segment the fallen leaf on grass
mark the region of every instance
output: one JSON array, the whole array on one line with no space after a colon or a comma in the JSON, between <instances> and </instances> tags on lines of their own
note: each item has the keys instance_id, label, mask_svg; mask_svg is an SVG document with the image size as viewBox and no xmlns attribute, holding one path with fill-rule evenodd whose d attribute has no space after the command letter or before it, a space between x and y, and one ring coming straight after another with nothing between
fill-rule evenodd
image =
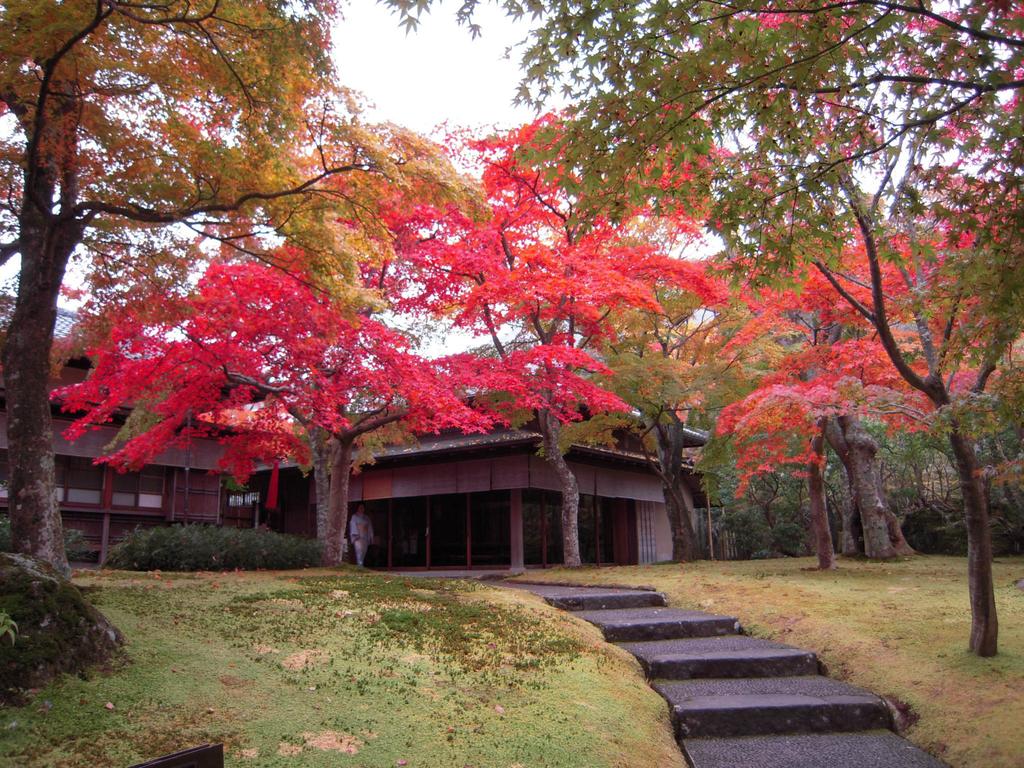
<instances>
[{"instance_id":1,"label":"fallen leaf on grass","mask_svg":"<svg viewBox=\"0 0 1024 768\"><path fill-rule=\"evenodd\" d=\"M291 671L299 671L311 666L317 665L326 661L328 657L327 653L321 650L311 649L307 650L302 650L292 654L285 658L281 663L283 667Z\"/></svg>"},{"instance_id":2,"label":"fallen leaf on grass","mask_svg":"<svg viewBox=\"0 0 1024 768\"><path fill-rule=\"evenodd\" d=\"M302 734L306 747L323 751L335 751L347 754L356 754L364 744L362 740L352 735L341 732L327 730L318 733L306 732Z\"/></svg>"},{"instance_id":3,"label":"fallen leaf on grass","mask_svg":"<svg viewBox=\"0 0 1024 768\"><path fill-rule=\"evenodd\" d=\"M229 688L235 688L246 687L252 685L253 681L248 679L244 679L233 675L228 675L226 674L219 677L221 684Z\"/></svg>"}]
</instances>

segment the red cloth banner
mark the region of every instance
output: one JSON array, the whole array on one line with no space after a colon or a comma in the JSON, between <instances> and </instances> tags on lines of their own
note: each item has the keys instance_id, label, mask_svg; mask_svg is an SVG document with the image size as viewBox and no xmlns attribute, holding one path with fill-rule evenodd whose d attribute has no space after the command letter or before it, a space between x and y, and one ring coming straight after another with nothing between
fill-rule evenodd
<instances>
[{"instance_id":1,"label":"red cloth banner","mask_svg":"<svg viewBox=\"0 0 1024 768\"><path fill-rule=\"evenodd\" d=\"M273 465L265 505L266 510L277 510L279 498L279 462L275 461Z\"/></svg>"}]
</instances>

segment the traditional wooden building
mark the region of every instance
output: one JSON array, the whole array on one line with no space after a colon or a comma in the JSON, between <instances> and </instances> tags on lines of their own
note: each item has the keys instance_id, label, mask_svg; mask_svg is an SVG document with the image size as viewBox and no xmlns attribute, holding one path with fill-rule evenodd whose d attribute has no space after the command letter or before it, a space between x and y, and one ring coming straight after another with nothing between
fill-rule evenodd
<instances>
[{"instance_id":1,"label":"traditional wooden building","mask_svg":"<svg viewBox=\"0 0 1024 768\"><path fill-rule=\"evenodd\" d=\"M373 522L375 536L366 560L370 567L401 569L456 569L545 567L563 562L559 483L551 467L537 454L541 435L528 429L508 430L481 435L449 434L423 436L417 443L384 449L371 464L351 477L351 509L362 504ZM244 527L263 525L281 532L314 537L316 489L312 477L293 466L280 470L277 508L266 508L270 470L257 473L245 490L230 491L218 468L222 447L213 439L194 439L185 446L166 451L139 472L121 473L94 462L116 438L117 424L93 429L72 443L63 436L72 419L54 410L54 444L58 499L66 527L79 529L102 560L110 546L136 527L178 523L198 523ZM672 558L671 534L660 481L641 455L625 446L615 450L574 445L567 457L580 486L579 534L583 562L601 564L648 563ZM6 413L0 409L0 511L7 506L7 456ZM67 363L52 388L80 381L88 374L89 361L83 357ZM689 475L686 491L692 508L704 504L697 476ZM57 333L66 336L74 319L70 313L61 313ZM702 444L703 435L692 432L692 445Z\"/></svg>"},{"instance_id":2,"label":"traditional wooden building","mask_svg":"<svg viewBox=\"0 0 1024 768\"><path fill-rule=\"evenodd\" d=\"M528 430L500 430L484 435L451 434L423 436L417 444L386 449L367 467L351 477L350 511L362 504L373 523L374 538L366 559L367 566L394 569L459 569L543 567L562 563L561 496L556 474L537 453L541 435ZM647 563L672 559L671 534L660 481L641 455L627 450L573 446L567 457L580 486L579 532L582 561L601 565ZM314 536L316 489L311 477L290 466L279 473L280 502L277 510L263 511L251 506L253 518L278 531ZM227 504L239 507L258 504L265 497L270 473L263 472L250 485L258 490L230 495ZM697 475L691 473L685 490L692 507L704 504ZM703 435L693 432L692 444L701 444Z\"/></svg>"}]
</instances>

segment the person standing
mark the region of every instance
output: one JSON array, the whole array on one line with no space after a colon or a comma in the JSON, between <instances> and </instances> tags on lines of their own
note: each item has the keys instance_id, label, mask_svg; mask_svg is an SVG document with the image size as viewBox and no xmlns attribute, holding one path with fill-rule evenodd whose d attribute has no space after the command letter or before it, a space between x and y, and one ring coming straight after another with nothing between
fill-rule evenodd
<instances>
[{"instance_id":1,"label":"person standing","mask_svg":"<svg viewBox=\"0 0 1024 768\"><path fill-rule=\"evenodd\" d=\"M357 565L362 567L368 547L372 543L374 535L372 522L365 512L364 504L359 504L349 523L349 534L355 553Z\"/></svg>"}]
</instances>

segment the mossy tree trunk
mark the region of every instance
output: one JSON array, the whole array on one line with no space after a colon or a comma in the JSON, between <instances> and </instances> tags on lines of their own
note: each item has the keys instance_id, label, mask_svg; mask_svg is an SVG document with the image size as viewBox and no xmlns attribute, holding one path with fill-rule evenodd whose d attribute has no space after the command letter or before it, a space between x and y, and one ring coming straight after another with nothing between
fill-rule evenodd
<instances>
[{"instance_id":1,"label":"mossy tree trunk","mask_svg":"<svg viewBox=\"0 0 1024 768\"><path fill-rule=\"evenodd\" d=\"M683 450L685 442L685 427L681 421L673 415L667 423L658 423L653 430L657 440L658 458L657 463L651 462L661 478L672 537L673 549L673 560L677 562L691 561L696 559L698 550L692 516L693 508L684 489L684 461Z\"/></svg>"},{"instance_id":2,"label":"mossy tree trunk","mask_svg":"<svg viewBox=\"0 0 1024 768\"><path fill-rule=\"evenodd\" d=\"M558 479L562 495L561 516L562 524L564 565L568 567L578 567L582 564L580 550L578 523L579 503L579 485L576 477L566 461L560 446L561 424L553 414L546 410L538 412L538 420L544 448L545 459L554 471Z\"/></svg>"},{"instance_id":3,"label":"mossy tree trunk","mask_svg":"<svg viewBox=\"0 0 1024 768\"><path fill-rule=\"evenodd\" d=\"M877 442L864 426L860 419L852 414L831 418L826 430L829 442L841 460L848 479L851 497L851 506L860 519L844 525L843 554L855 554L862 552L872 558L887 559L898 556L916 554L903 535L899 522L889 506L882 487L877 455L879 447Z\"/></svg>"},{"instance_id":4,"label":"mossy tree trunk","mask_svg":"<svg viewBox=\"0 0 1024 768\"><path fill-rule=\"evenodd\" d=\"M827 510L827 504L822 470L825 458L825 440L823 432L819 432L812 439L811 447L815 458L807 464L807 475L812 536L820 570L831 570L836 568L834 552Z\"/></svg>"},{"instance_id":5,"label":"mossy tree trunk","mask_svg":"<svg viewBox=\"0 0 1024 768\"><path fill-rule=\"evenodd\" d=\"M344 543L348 517L348 503L353 451L353 438L348 436L333 436L331 440L331 467L329 484L327 522L324 542L323 561L325 566L336 566L343 563L345 551Z\"/></svg>"}]
</instances>

